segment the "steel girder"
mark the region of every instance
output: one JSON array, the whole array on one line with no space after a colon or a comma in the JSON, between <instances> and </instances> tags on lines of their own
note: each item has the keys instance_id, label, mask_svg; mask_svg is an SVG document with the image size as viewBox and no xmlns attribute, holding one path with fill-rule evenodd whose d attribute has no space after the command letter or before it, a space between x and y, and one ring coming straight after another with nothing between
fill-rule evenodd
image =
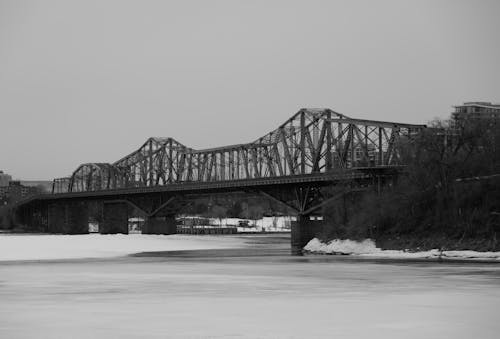
<instances>
[{"instance_id":1,"label":"steel girder","mask_svg":"<svg viewBox=\"0 0 500 339\"><path fill-rule=\"evenodd\" d=\"M68 192L77 192L94 191L126 187L124 186L124 175L120 168L107 163L88 163L79 166L73 173L68 182Z\"/></svg>"},{"instance_id":2,"label":"steel girder","mask_svg":"<svg viewBox=\"0 0 500 339\"><path fill-rule=\"evenodd\" d=\"M289 176L327 173L349 169L398 166L403 165L400 155L401 145L411 141L426 126L367 120L353 119L329 109L302 109L276 129L251 143L200 150L189 148L171 138L150 138L137 150L112 164L85 164L80 166L70 178L54 179L53 193L92 191L122 188L162 186L176 183L191 182L210 182L252 179L262 179Z\"/></svg>"}]
</instances>

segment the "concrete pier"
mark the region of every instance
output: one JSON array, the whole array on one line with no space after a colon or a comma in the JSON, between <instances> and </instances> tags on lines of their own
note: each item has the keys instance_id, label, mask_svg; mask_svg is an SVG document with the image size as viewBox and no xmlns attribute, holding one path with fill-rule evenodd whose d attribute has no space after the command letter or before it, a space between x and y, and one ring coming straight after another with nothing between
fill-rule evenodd
<instances>
[{"instance_id":1,"label":"concrete pier","mask_svg":"<svg viewBox=\"0 0 500 339\"><path fill-rule=\"evenodd\" d=\"M103 210L102 221L99 225L99 232L102 234L118 234L116 233L129 234L128 219L128 204L121 202L103 202Z\"/></svg>"},{"instance_id":2,"label":"concrete pier","mask_svg":"<svg viewBox=\"0 0 500 339\"><path fill-rule=\"evenodd\" d=\"M65 224L66 228L64 231L65 234L89 234L89 227L88 223L89 219L89 214L87 204L84 202L72 202L67 204L67 223Z\"/></svg>"},{"instance_id":3,"label":"concrete pier","mask_svg":"<svg viewBox=\"0 0 500 339\"><path fill-rule=\"evenodd\" d=\"M175 215L171 215L164 217L147 217L143 226L142 233L145 234L165 234L163 235L176 234L177 232L177 227L176 222Z\"/></svg>"},{"instance_id":4,"label":"concrete pier","mask_svg":"<svg viewBox=\"0 0 500 339\"><path fill-rule=\"evenodd\" d=\"M64 225L66 221L66 205L59 203L53 203L48 206L48 230L47 228L48 233L63 233Z\"/></svg>"},{"instance_id":5,"label":"concrete pier","mask_svg":"<svg viewBox=\"0 0 500 339\"><path fill-rule=\"evenodd\" d=\"M310 216L298 215L296 221L292 221L291 226L291 255L302 255L302 250L305 245L316 236L321 233L324 227L324 224L322 220L310 220Z\"/></svg>"},{"instance_id":6,"label":"concrete pier","mask_svg":"<svg viewBox=\"0 0 500 339\"><path fill-rule=\"evenodd\" d=\"M83 202L59 202L48 205L48 222L47 231L50 233L75 234L85 234L89 233L88 224L88 219L89 217L87 204Z\"/></svg>"}]
</instances>

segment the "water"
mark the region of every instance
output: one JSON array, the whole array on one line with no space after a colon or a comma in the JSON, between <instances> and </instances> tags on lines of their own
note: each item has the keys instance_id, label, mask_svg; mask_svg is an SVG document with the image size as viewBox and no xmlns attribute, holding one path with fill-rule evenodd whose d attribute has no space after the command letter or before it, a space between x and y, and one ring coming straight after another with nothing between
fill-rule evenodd
<instances>
[{"instance_id":1,"label":"water","mask_svg":"<svg viewBox=\"0 0 500 339\"><path fill-rule=\"evenodd\" d=\"M145 253L114 259L72 260L0 263L0 338L203 338L208 337L241 338L497 338L500 328L497 314L500 303L500 265L496 264L360 260L350 257L317 256L289 257L289 239L285 236L249 237L252 246L239 249Z\"/></svg>"}]
</instances>

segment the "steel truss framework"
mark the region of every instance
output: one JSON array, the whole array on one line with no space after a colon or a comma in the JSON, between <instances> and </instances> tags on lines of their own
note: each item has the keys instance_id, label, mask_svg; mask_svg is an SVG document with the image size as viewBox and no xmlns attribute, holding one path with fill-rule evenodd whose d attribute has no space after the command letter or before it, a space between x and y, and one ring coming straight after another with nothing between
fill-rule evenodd
<instances>
[{"instance_id":1,"label":"steel truss framework","mask_svg":"<svg viewBox=\"0 0 500 339\"><path fill-rule=\"evenodd\" d=\"M126 188L164 186L171 184L190 183L204 183L273 178L324 174L341 173L347 169L353 170L371 168L394 167L402 165L400 146L412 140L425 126L388 122L354 119L328 109L302 109L276 129L251 143L201 150L192 149L171 138L150 138L137 150L112 164L94 163L84 164L78 167L70 177L55 179L53 185L53 193L88 192Z\"/></svg>"}]
</instances>

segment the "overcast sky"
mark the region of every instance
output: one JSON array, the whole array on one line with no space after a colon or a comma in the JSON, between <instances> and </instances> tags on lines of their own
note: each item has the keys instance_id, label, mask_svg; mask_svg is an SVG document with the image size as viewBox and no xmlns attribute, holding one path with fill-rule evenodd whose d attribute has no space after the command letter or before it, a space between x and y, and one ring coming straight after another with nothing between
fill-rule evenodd
<instances>
[{"instance_id":1,"label":"overcast sky","mask_svg":"<svg viewBox=\"0 0 500 339\"><path fill-rule=\"evenodd\" d=\"M150 136L171 136L188 146L202 148L252 141L272 130L302 107L328 107L352 117L413 123L425 123L435 117L448 117L453 105L472 100L500 101L500 1L289 1L143 1L66 1L0 1L0 168L21 179L48 179L69 175L82 162L113 162L136 149Z\"/></svg>"}]
</instances>

